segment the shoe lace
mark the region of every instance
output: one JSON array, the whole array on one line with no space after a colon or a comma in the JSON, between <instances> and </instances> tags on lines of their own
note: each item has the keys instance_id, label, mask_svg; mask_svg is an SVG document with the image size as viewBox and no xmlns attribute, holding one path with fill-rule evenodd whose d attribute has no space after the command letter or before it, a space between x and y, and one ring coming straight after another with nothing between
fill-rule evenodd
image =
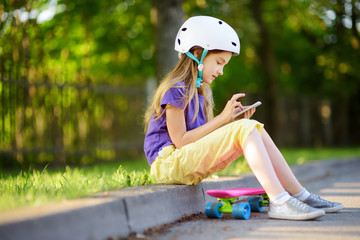
<instances>
[{"instance_id":1,"label":"shoe lace","mask_svg":"<svg viewBox=\"0 0 360 240\"><path fill-rule=\"evenodd\" d=\"M329 201L324 199L317 195L313 194L310 194L313 196L311 197L318 201L322 202L328 205L331 205L333 203Z\"/></svg>"},{"instance_id":2,"label":"shoe lace","mask_svg":"<svg viewBox=\"0 0 360 240\"><path fill-rule=\"evenodd\" d=\"M296 199L293 199L292 203L293 203L295 207L299 210L304 210L304 211L308 210L309 206L306 204L305 204L302 202Z\"/></svg>"}]
</instances>

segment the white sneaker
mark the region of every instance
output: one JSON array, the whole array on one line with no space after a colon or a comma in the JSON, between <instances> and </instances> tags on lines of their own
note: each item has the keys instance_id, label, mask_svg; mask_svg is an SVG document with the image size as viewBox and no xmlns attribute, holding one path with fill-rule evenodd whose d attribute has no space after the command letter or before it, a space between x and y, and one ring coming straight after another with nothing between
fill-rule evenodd
<instances>
[{"instance_id":1,"label":"white sneaker","mask_svg":"<svg viewBox=\"0 0 360 240\"><path fill-rule=\"evenodd\" d=\"M284 203L280 205L271 204L271 200L270 203L269 207L268 216L271 218L279 219L294 220L306 220L315 219L321 217L325 215L325 211L320 209L313 208L306 204L293 197L292 196L289 200Z\"/></svg>"}]
</instances>

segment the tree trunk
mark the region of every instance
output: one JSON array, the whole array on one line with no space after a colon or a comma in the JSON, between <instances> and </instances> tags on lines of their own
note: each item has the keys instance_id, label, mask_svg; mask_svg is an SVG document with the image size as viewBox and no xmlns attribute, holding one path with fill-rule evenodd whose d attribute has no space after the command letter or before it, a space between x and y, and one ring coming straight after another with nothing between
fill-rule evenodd
<instances>
[{"instance_id":1,"label":"tree trunk","mask_svg":"<svg viewBox=\"0 0 360 240\"><path fill-rule=\"evenodd\" d=\"M177 53L174 49L174 44L176 35L178 30L183 22L184 13L182 9L182 0L169 0L165 1L161 0L153 0L153 6L154 6L152 19L154 26L155 24L156 42L155 58L156 64L156 77L159 82L163 76L177 64L178 60Z\"/></svg>"},{"instance_id":2,"label":"tree trunk","mask_svg":"<svg viewBox=\"0 0 360 240\"><path fill-rule=\"evenodd\" d=\"M307 97L302 96L300 99L299 116L299 124L300 132L299 130L300 138L299 144L304 147L308 147L311 146L311 108L310 104L311 100Z\"/></svg>"},{"instance_id":3,"label":"tree trunk","mask_svg":"<svg viewBox=\"0 0 360 240\"><path fill-rule=\"evenodd\" d=\"M263 16L262 4L262 0L252 0L252 10L256 21L259 27L261 41L260 45L258 49L260 55L262 66L264 72L265 88L265 103L268 107L264 109L266 112L266 116L265 120L267 131L271 134L272 138L276 141L278 140L278 127L279 105L278 88L276 72L276 59L271 42L271 39L268 31L268 27L264 21Z\"/></svg>"}]
</instances>

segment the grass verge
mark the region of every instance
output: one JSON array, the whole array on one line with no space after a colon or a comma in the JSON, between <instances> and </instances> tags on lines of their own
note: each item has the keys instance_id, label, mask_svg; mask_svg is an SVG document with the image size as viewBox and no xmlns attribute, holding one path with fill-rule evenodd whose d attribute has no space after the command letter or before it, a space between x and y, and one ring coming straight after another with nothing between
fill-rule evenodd
<instances>
[{"instance_id":1,"label":"grass verge","mask_svg":"<svg viewBox=\"0 0 360 240\"><path fill-rule=\"evenodd\" d=\"M30 169L27 171L21 171L15 174L0 173L0 212L26 206L33 206L40 205L47 202L59 201L65 199L69 199L85 197L98 192L108 191L122 188L154 184L155 180L149 174L147 162L143 158L135 161L129 161L118 163L101 164L91 167L68 167L58 170L54 170L45 168L41 170Z\"/></svg>"}]
</instances>

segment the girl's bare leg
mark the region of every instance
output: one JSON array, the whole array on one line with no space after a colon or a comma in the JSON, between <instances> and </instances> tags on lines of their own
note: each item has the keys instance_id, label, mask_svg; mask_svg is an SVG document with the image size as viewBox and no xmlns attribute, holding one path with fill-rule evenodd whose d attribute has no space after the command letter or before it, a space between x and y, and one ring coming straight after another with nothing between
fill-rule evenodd
<instances>
[{"instance_id":1,"label":"girl's bare leg","mask_svg":"<svg viewBox=\"0 0 360 240\"><path fill-rule=\"evenodd\" d=\"M243 150L245 158L247 161L254 174L270 198L270 199L275 197L284 192L285 190L278 178L277 174L274 169L272 162L265 146L262 138L258 130L254 129L249 135L246 141L243 146ZM283 172L278 170L279 174ZM276 162L277 166L280 164ZM268 141L267 137L265 141ZM267 145L271 145L268 142ZM281 179L285 179L284 177Z\"/></svg>"},{"instance_id":2,"label":"girl's bare leg","mask_svg":"<svg viewBox=\"0 0 360 240\"><path fill-rule=\"evenodd\" d=\"M285 190L291 195L293 195L299 193L302 189L303 188L291 170L289 166L281 153L274 143L270 136L269 135L264 129L262 134L261 136L267 152L270 158L271 162L276 174L278 179Z\"/></svg>"}]
</instances>

